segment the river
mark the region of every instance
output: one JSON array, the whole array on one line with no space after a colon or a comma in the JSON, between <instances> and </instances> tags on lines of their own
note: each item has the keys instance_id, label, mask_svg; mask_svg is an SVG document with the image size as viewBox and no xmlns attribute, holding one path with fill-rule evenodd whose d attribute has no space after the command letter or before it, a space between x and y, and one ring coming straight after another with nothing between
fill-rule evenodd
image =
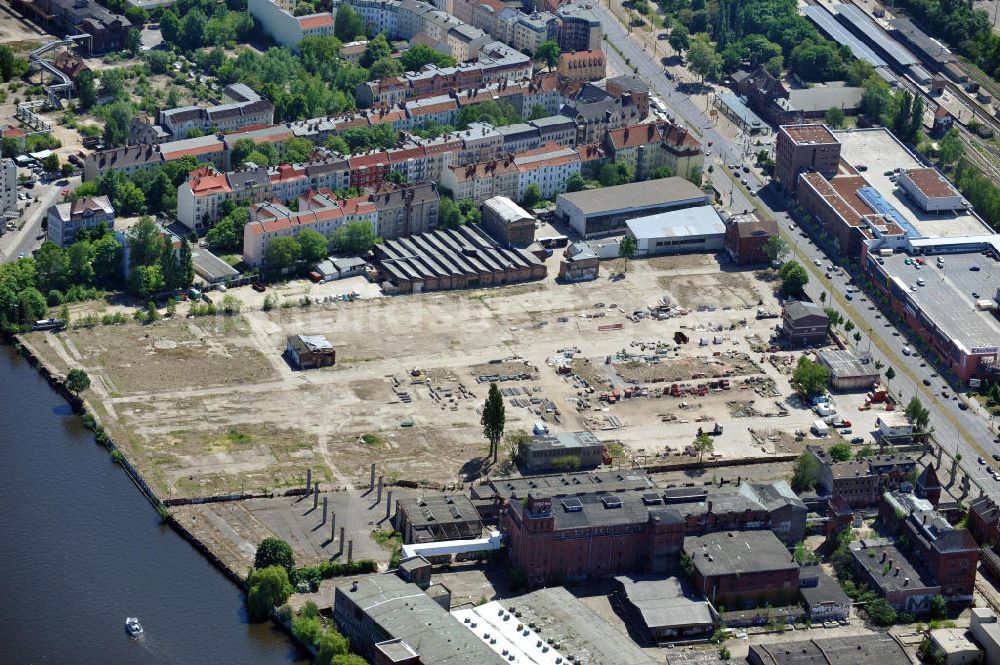
<instances>
[{"instance_id":1,"label":"river","mask_svg":"<svg viewBox=\"0 0 1000 665\"><path fill-rule=\"evenodd\" d=\"M0 598L0 662L7 664L189 664L194 665L305 664L304 654L272 624L248 624L241 591L159 518L155 510L71 411L65 401L9 346L0 346ZM146 636L135 641L126 634L124 617L139 616Z\"/></svg>"}]
</instances>

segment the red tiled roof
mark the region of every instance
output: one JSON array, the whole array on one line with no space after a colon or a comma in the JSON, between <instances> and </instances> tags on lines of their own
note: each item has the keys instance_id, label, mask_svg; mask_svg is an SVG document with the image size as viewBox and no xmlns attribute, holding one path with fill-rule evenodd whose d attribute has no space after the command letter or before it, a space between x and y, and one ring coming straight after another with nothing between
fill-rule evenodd
<instances>
[{"instance_id":1,"label":"red tiled roof","mask_svg":"<svg viewBox=\"0 0 1000 665\"><path fill-rule=\"evenodd\" d=\"M278 167L278 172L269 176L272 183L282 183L302 179L306 177L304 170L300 170L291 165L283 164Z\"/></svg>"},{"instance_id":2,"label":"red tiled roof","mask_svg":"<svg viewBox=\"0 0 1000 665\"><path fill-rule=\"evenodd\" d=\"M367 154L355 155L348 157L348 163L351 170L364 167L379 166L384 166L389 164L390 160L387 153L382 151L378 151Z\"/></svg>"},{"instance_id":3,"label":"red tiled roof","mask_svg":"<svg viewBox=\"0 0 1000 665\"><path fill-rule=\"evenodd\" d=\"M580 51L561 53L559 57L560 63L573 64L585 63L594 64L603 64L605 60L603 50L599 49L585 51Z\"/></svg>"},{"instance_id":4,"label":"red tiled roof","mask_svg":"<svg viewBox=\"0 0 1000 665\"><path fill-rule=\"evenodd\" d=\"M232 190L225 175L221 174L215 174L196 177L188 181L195 196L206 196L210 194L214 194L231 192Z\"/></svg>"},{"instance_id":5,"label":"red tiled roof","mask_svg":"<svg viewBox=\"0 0 1000 665\"><path fill-rule=\"evenodd\" d=\"M334 25L334 18L332 14L326 13L322 14L312 15L299 18L299 24L302 29L310 29Z\"/></svg>"}]
</instances>

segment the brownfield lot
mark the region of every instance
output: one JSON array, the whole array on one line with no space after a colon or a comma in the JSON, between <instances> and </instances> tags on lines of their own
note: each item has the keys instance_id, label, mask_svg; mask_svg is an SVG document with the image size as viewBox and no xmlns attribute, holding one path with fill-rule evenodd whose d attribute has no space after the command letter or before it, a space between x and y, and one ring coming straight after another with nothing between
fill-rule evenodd
<instances>
[{"instance_id":1,"label":"brownfield lot","mask_svg":"<svg viewBox=\"0 0 1000 665\"><path fill-rule=\"evenodd\" d=\"M30 334L25 339L61 372L76 366L86 368L94 383L87 395L114 436L153 487L166 498L275 490L303 484L307 467L329 487L366 487L369 463L376 462L387 479L450 483L470 479L486 450L478 411L487 390L476 378L489 370L491 360L509 359L496 374L531 366L520 379L500 383L507 392L507 429L530 429L537 420L547 419L554 432L593 427L604 441L620 441L628 452L659 456L684 449L703 422L730 423L716 442L716 452L729 458L784 450L775 433L809 426L811 412L783 404L792 413L778 420L776 402L787 400L788 380L768 363L742 369L741 375L763 372L774 380L782 396L762 396L738 387L697 400L650 396L607 408L573 376L557 374L550 361L559 351L574 347L601 372L604 357L671 340L675 331L685 329L691 340L660 366L685 365L695 369L720 360L712 354L749 353L748 335L769 336L774 320L754 321L753 310L740 307L688 314L667 320L630 320L623 314L653 305L663 296L659 278L696 275L699 292L712 282L717 288L745 292L776 310L770 288L746 272L721 272L714 256L631 262L627 279L558 286L552 279L508 288L362 300L261 311L262 296L247 288L230 290L248 305L242 316L187 319ZM296 372L281 357L288 334L324 333L338 351L336 367ZM291 303L304 290L336 292L345 286L293 282L272 290ZM725 402L735 400L753 401L758 416L734 419ZM699 348L698 338L722 336L719 343ZM622 324L621 330L598 330L609 324ZM695 296L674 292L682 302Z\"/></svg>"}]
</instances>

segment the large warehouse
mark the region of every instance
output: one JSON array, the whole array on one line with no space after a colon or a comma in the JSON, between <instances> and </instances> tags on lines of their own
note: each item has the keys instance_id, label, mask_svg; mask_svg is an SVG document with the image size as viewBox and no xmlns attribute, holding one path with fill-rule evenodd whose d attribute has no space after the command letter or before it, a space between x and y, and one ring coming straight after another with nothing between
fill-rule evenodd
<instances>
[{"instance_id":1,"label":"large warehouse","mask_svg":"<svg viewBox=\"0 0 1000 665\"><path fill-rule=\"evenodd\" d=\"M581 236L592 237L610 233L622 228L627 220L673 210L708 204L708 196L689 181L679 177L661 179L569 193L559 194L556 207L556 217L567 223Z\"/></svg>"},{"instance_id":2,"label":"large warehouse","mask_svg":"<svg viewBox=\"0 0 1000 665\"><path fill-rule=\"evenodd\" d=\"M631 219L626 222L627 235L636 240L636 256L643 256L688 252L711 252L723 250L726 229L725 224L712 206L699 206Z\"/></svg>"},{"instance_id":3,"label":"large warehouse","mask_svg":"<svg viewBox=\"0 0 1000 665\"><path fill-rule=\"evenodd\" d=\"M546 274L545 264L532 254L521 249L503 249L476 228L465 226L452 230L440 230L387 241L375 247L376 264L382 274L383 288L390 292L401 293L496 286L544 278Z\"/></svg>"}]
</instances>

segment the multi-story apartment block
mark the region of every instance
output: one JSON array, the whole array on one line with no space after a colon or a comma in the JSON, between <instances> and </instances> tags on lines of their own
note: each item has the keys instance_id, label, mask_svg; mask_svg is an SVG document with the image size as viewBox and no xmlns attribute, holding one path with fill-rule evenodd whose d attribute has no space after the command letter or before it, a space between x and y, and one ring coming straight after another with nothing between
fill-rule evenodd
<instances>
[{"instance_id":1,"label":"multi-story apartment block","mask_svg":"<svg viewBox=\"0 0 1000 665\"><path fill-rule=\"evenodd\" d=\"M580 51L561 53L559 59L557 70L559 75L566 79L580 81L592 81L606 78L606 60L603 50L599 48L595 50Z\"/></svg>"},{"instance_id":2,"label":"multi-story apartment block","mask_svg":"<svg viewBox=\"0 0 1000 665\"><path fill-rule=\"evenodd\" d=\"M270 0L248 0L247 8L262 28L280 45L296 51L300 42L307 37L334 36L334 16L329 11L295 17L292 6Z\"/></svg>"},{"instance_id":3,"label":"multi-story apartment block","mask_svg":"<svg viewBox=\"0 0 1000 665\"><path fill-rule=\"evenodd\" d=\"M270 125L273 121L274 106L269 100L265 99L243 83L228 85L222 92L232 102L207 108L195 106L182 107L159 112L158 123L171 134L174 139L185 139L191 129L196 129L200 131L229 132L252 125Z\"/></svg>"},{"instance_id":4,"label":"multi-story apartment block","mask_svg":"<svg viewBox=\"0 0 1000 665\"><path fill-rule=\"evenodd\" d=\"M471 198L478 204L495 196L503 196L520 201L518 168L512 156L502 159L498 159L459 166L451 165L442 170L441 184L450 191L455 200Z\"/></svg>"},{"instance_id":5,"label":"multi-story apartment block","mask_svg":"<svg viewBox=\"0 0 1000 665\"><path fill-rule=\"evenodd\" d=\"M611 159L629 164L633 169L637 179L643 180L648 178L653 169L662 166L670 169L672 174L687 178L703 168L704 157L699 142L692 134L682 127L666 121L658 121L652 123L628 126L608 131L605 137L604 145Z\"/></svg>"},{"instance_id":6,"label":"multi-story apartment block","mask_svg":"<svg viewBox=\"0 0 1000 665\"><path fill-rule=\"evenodd\" d=\"M559 25L559 43L561 50L569 52L600 49L603 35L600 20L590 8L584 5L572 3L560 6L555 12Z\"/></svg>"},{"instance_id":7,"label":"multi-story apartment block","mask_svg":"<svg viewBox=\"0 0 1000 665\"><path fill-rule=\"evenodd\" d=\"M102 223L112 228L114 223L115 213L108 197L103 195L95 197L84 197L71 202L61 203L51 206L47 212L47 239L63 248L75 242L77 233L81 230L93 228Z\"/></svg>"},{"instance_id":8,"label":"multi-story apartment block","mask_svg":"<svg viewBox=\"0 0 1000 665\"><path fill-rule=\"evenodd\" d=\"M566 191L566 183L571 174L580 172L580 156L577 150L571 147L564 147L552 142L538 148L522 152L514 156L514 162L517 167L519 176L518 191L518 200L522 200L528 188L532 185L537 185L544 199L554 199L557 194Z\"/></svg>"},{"instance_id":9,"label":"multi-story apartment block","mask_svg":"<svg viewBox=\"0 0 1000 665\"><path fill-rule=\"evenodd\" d=\"M537 12L530 15L520 14L513 26L512 34L509 43L513 47L523 52L535 53L542 42L556 39L558 35L558 20L555 15L548 12Z\"/></svg>"},{"instance_id":10,"label":"multi-story apartment block","mask_svg":"<svg viewBox=\"0 0 1000 665\"><path fill-rule=\"evenodd\" d=\"M497 128L503 138L503 153L507 154L516 153L540 147L542 143L540 139L540 133L537 127L526 123L518 123Z\"/></svg>"},{"instance_id":11,"label":"multi-story apartment block","mask_svg":"<svg viewBox=\"0 0 1000 665\"><path fill-rule=\"evenodd\" d=\"M365 197L339 200L328 190L314 192L310 191L298 198L298 211L293 211L283 205L275 203L262 203L250 207L250 222L244 226L243 259L249 266L256 267L262 265L268 245L274 238L298 235L302 230L309 228L328 236L343 225L358 221L369 223L378 232L378 214L375 205Z\"/></svg>"},{"instance_id":12,"label":"multi-story apartment block","mask_svg":"<svg viewBox=\"0 0 1000 665\"><path fill-rule=\"evenodd\" d=\"M386 182L380 184L368 197L378 211L378 233L384 239L389 240L412 235L426 233L437 225L440 198L435 183L428 181L422 181L411 184L396 185Z\"/></svg>"},{"instance_id":13,"label":"multi-story apartment block","mask_svg":"<svg viewBox=\"0 0 1000 665\"><path fill-rule=\"evenodd\" d=\"M15 161L10 158L0 159L0 218L5 212L17 210L17 170Z\"/></svg>"},{"instance_id":14,"label":"multi-story apartment block","mask_svg":"<svg viewBox=\"0 0 1000 665\"><path fill-rule=\"evenodd\" d=\"M178 187L177 196L178 201L177 212L178 221L193 231L199 232L210 226L219 219L222 205L225 201L231 201L238 205L248 205L265 201L271 198L273 191L266 167L258 167L222 174L209 167L202 167L190 173L188 179Z\"/></svg>"}]
</instances>

